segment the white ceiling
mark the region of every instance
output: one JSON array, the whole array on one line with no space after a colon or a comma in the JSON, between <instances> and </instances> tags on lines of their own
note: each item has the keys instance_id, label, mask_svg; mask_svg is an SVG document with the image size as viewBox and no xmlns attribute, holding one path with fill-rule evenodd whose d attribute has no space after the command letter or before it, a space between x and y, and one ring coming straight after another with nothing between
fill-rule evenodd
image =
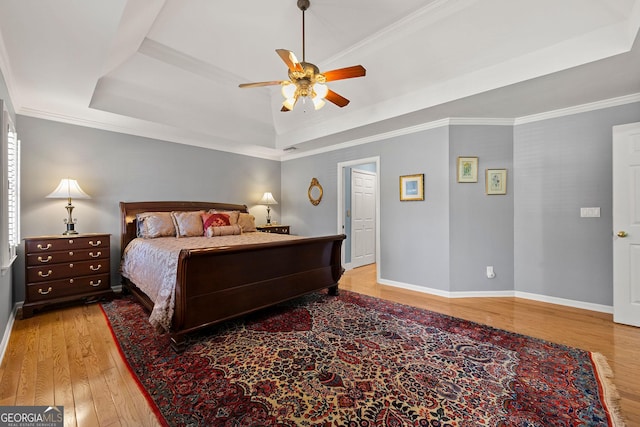
<instances>
[{"instance_id":1,"label":"white ceiling","mask_svg":"<svg viewBox=\"0 0 640 427\"><path fill-rule=\"evenodd\" d=\"M284 149L295 145L299 152L358 139L448 117L515 118L640 92L640 42L634 44L640 29L640 0L313 0L305 15L307 59L323 71L360 64L367 69L367 77L330 82L330 88L352 101L342 110L329 102L321 111L304 111L300 102L292 113L280 113L282 98L278 86L240 89L238 83L287 79L287 68L274 49L289 49L302 59L302 14L294 0L49 0L0 0L0 66L17 113L25 115L267 158L286 158Z\"/></svg>"}]
</instances>

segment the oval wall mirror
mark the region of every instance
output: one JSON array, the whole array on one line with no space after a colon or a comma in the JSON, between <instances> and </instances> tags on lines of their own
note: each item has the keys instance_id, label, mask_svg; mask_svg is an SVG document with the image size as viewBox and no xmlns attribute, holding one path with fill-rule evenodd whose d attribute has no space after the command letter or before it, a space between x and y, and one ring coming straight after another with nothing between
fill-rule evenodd
<instances>
[{"instance_id":1,"label":"oval wall mirror","mask_svg":"<svg viewBox=\"0 0 640 427\"><path fill-rule=\"evenodd\" d=\"M323 189L322 187L316 178L312 178L308 191L308 196L311 203L316 206L320 203L323 195Z\"/></svg>"}]
</instances>

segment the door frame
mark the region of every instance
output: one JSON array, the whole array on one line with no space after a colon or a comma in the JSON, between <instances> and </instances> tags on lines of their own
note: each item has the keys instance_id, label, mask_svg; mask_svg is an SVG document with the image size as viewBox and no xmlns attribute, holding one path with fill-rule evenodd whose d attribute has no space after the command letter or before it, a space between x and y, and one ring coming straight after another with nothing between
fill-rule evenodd
<instances>
[{"instance_id":1,"label":"door frame","mask_svg":"<svg viewBox=\"0 0 640 427\"><path fill-rule=\"evenodd\" d=\"M344 196L344 172L345 168L364 164L375 163L375 171L377 176L375 190L376 195L375 210L376 217L375 234L375 249L376 253L375 257L377 266L376 270L377 280L380 279L381 264L380 251L380 170L380 156L362 158L350 161L340 162L337 165L337 230L338 234L342 234L346 231L344 227L346 220L344 210L345 205ZM344 245L341 254L341 261L346 271L351 269L350 264L345 265L345 252Z\"/></svg>"}]
</instances>

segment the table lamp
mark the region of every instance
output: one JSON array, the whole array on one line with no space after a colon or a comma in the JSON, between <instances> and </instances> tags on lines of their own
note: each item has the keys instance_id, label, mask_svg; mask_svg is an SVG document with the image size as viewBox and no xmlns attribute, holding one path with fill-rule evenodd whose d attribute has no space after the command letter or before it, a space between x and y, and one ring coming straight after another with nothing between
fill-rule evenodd
<instances>
[{"instance_id":1,"label":"table lamp","mask_svg":"<svg viewBox=\"0 0 640 427\"><path fill-rule=\"evenodd\" d=\"M67 228L63 235L73 235L78 233L75 229L75 225L77 219L72 218L72 212L74 208L72 204L72 198L81 199L90 199L90 196L83 191L75 179L61 179L60 183L53 192L46 196L48 198L62 198L67 199L68 202L66 208L68 214L68 218L64 220Z\"/></svg>"},{"instance_id":2,"label":"table lamp","mask_svg":"<svg viewBox=\"0 0 640 427\"><path fill-rule=\"evenodd\" d=\"M271 192L265 192L261 199L259 203L267 206L267 211L266 224L269 225L271 224L270 209L270 205L277 205L278 203L273 196Z\"/></svg>"}]
</instances>

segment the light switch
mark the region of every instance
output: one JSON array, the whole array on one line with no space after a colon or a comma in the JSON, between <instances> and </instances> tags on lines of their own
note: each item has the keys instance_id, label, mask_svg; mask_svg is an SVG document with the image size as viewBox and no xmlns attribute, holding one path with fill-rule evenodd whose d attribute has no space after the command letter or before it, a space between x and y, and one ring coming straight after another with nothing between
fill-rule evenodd
<instances>
[{"instance_id":1,"label":"light switch","mask_svg":"<svg viewBox=\"0 0 640 427\"><path fill-rule=\"evenodd\" d=\"M582 207L580 210L580 216L583 217L600 217L600 207Z\"/></svg>"}]
</instances>

